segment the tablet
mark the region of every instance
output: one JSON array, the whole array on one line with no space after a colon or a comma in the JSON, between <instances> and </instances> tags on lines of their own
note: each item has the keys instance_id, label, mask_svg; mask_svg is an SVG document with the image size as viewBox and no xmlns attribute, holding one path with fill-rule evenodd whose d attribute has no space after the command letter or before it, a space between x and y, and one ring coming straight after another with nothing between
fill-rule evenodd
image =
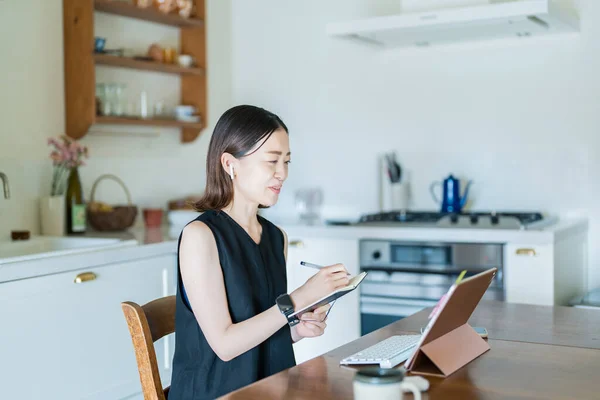
<instances>
[{"instance_id":1,"label":"tablet","mask_svg":"<svg viewBox=\"0 0 600 400\"><path fill-rule=\"evenodd\" d=\"M466 324L494 278L497 272L497 268L492 268L472 276L461 281L460 283L452 285L447 294L444 303L440 304L440 308L429 321L420 340L411 356L404 365L407 370L411 371L420 348L434 341L461 326Z\"/></svg>"}]
</instances>

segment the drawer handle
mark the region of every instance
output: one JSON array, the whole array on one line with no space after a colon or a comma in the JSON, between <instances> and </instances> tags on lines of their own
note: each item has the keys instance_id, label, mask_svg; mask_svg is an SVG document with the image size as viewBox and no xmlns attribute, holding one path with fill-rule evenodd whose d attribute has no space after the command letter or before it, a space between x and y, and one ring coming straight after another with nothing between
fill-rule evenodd
<instances>
[{"instance_id":1,"label":"drawer handle","mask_svg":"<svg viewBox=\"0 0 600 400\"><path fill-rule=\"evenodd\" d=\"M535 256L537 255L535 250L531 248L520 248L516 250L516 254L519 255Z\"/></svg>"},{"instance_id":2,"label":"drawer handle","mask_svg":"<svg viewBox=\"0 0 600 400\"><path fill-rule=\"evenodd\" d=\"M292 240L289 242L289 246L294 247L304 247L304 242L301 240Z\"/></svg>"},{"instance_id":3,"label":"drawer handle","mask_svg":"<svg viewBox=\"0 0 600 400\"><path fill-rule=\"evenodd\" d=\"M77 275L74 281L74 283L81 283L89 281L92 281L96 279L96 274L92 272L85 272Z\"/></svg>"}]
</instances>

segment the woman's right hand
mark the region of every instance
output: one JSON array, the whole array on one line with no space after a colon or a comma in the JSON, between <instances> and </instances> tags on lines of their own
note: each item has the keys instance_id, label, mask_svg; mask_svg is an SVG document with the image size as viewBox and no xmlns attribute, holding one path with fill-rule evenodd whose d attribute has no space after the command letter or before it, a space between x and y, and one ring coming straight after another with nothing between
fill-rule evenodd
<instances>
[{"instance_id":1,"label":"woman's right hand","mask_svg":"<svg viewBox=\"0 0 600 400\"><path fill-rule=\"evenodd\" d=\"M291 294L296 310L300 309L325 296L337 289L348 285L349 281L348 272L343 264L335 264L322 268Z\"/></svg>"}]
</instances>

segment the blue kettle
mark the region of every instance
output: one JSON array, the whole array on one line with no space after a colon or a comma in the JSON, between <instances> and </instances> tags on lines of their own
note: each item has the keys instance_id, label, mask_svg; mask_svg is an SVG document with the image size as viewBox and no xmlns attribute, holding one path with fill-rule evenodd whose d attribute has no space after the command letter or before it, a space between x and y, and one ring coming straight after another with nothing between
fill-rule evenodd
<instances>
[{"instance_id":1,"label":"blue kettle","mask_svg":"<svg viewBox=\"0 0 600 400\"><path fill-rule=\"evenodd\" d=\"M467 184L463 196L460 195L460 181L451 174L442 182L436 181L430 185L430 191L433 198L436 203L441 204L441 213L460 213L466 202L467 201L469 189L472 183L471 179ZM438 198L435 192L435 188L438 184L443 186L443 196L441 202Z\"/></svg>"}]
</instances>

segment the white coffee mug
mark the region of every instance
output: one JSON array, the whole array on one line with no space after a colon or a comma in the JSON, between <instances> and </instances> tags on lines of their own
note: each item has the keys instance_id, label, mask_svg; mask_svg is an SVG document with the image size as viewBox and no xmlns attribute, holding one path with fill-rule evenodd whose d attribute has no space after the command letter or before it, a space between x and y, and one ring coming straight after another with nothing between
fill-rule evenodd
<instances>
[{"instance_id":1,"label":"white coffee mug","mask_svg":"<svg viewBox=\"0 0 600 400\"><path fill-rule=\"evenodd\" d=\"M403 391L411 391L415 400L421 400L421 394L419 389L415 384L404 381L404 373L398 369L385 369L374 367L376 368L366 368L358 371L355 375L353 383L354 398L358 400L370 400L374 399L381 400L403 400Z\"/></svg>"}]
</instances>

